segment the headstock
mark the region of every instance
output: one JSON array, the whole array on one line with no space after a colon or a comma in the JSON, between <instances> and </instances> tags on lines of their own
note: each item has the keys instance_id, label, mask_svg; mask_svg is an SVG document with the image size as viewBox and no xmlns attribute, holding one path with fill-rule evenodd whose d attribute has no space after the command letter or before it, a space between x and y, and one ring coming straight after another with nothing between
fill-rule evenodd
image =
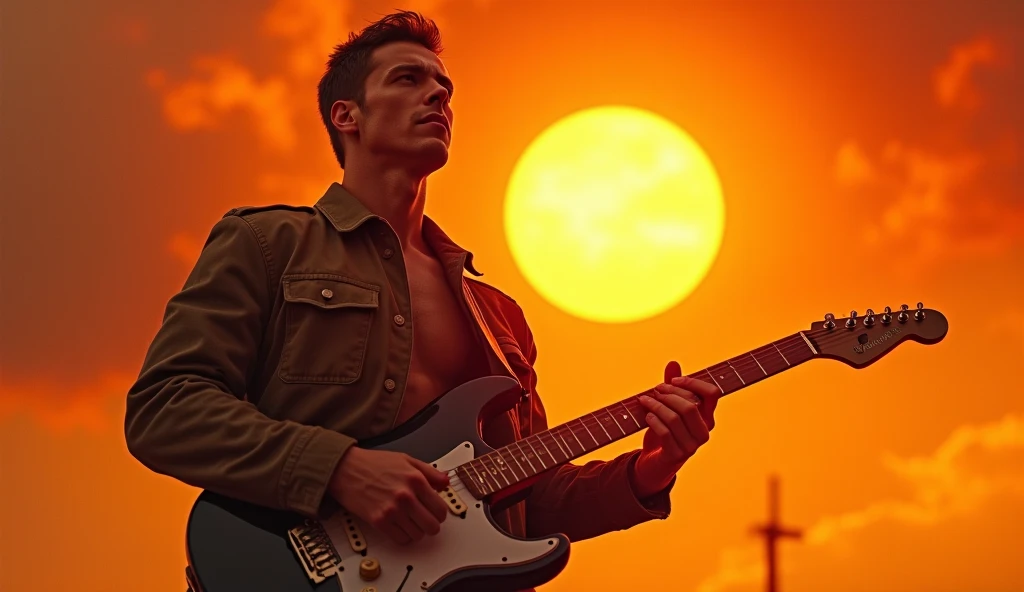
<instances>
[{"instance_id":1,"label":"headstock","mask_svg":"<svg viewBox=\"0 0 1024 592\"><path fill-rule=\"evenodd\" d=\"M919 302L916 310L910 311L908 305L903 304L900 311L894 313L887 305L882 314L877 314L871 309L867 309L865 316L860 319L853 310L849 317L836 319L831 313L825 315L824 321L815 322L805 335L815 346L818 356L840 360L856 368L862 368L881 358L901 343L909 339L925 344L933 344L943 340L948 330L948 321L942 313L932 309L927 309Z\"/></svg>"}]
</instances>

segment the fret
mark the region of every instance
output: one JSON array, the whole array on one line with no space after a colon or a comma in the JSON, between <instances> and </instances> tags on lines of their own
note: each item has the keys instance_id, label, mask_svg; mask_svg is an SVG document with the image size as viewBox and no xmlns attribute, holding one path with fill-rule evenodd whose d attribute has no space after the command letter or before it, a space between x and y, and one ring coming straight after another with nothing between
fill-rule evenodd
<instances>
[{"instance_id":1,"label":"fret","mask_svg":"<svg viewBox=\"0 0 1024 592\"><path fill-rule=\"evenodd\" d=\"M583 448L583 443L575 434L569 426L565 425L561 425L557 427L561 431L557 433L561 437L566 449L569 451L569 458L574 457L575 455L567 439L565 439L564 431L568 429L570 433L580 446L580 454L587 452L587 449Z\"/></svg>"},{"instance_id":2,"label":"fret","mask_svg":"<svg viewBox=\"0 0 1024 592\"><path fill-rule=\"evenodd\" d=\"M547 434L552 437L553 441L556 445L564 457L564 460L568 460L570 455L567 455L558 442L555 438L551 430L547 430ZM537 436L541 439L542 446L543 444L547 450L547 447L540 436L546 432L543 432ZM549 454L554 456L548 448Z\"/></svg>"},{"instance_id":3,"label":"fret","mask_svg":"<svg viewBox=\"0 0 1024 592\"><path fill-rule=\"evenodd\" d=\"M574 437L579 445L581 449L581 453L579 454L584 454L587 450L582 444L575 432L571 427L566 424L566 427Z\"/></svg>"},{"instance_id":4,"label":"fret","mask_svg":"<svg viewBox=\"0 0 1024 592\"><path fill-rule=\"evenodd\" d=\"M490 453L481 457L482 461L485 459L490 461L491 468L489 469L492 475L500 474L505 481L506 481L506 485L511 485L511 483L502 471L490 456ZM487 463L483 462L486 469L487 467Z\"/></svg>"},{"instance_id":5,"label":"fret","mask_svg":"<svg viewBox=\"0 0 1024 592\"><path fill-rule=\"evenodd\" d=\"M618 422L614 415L607 406L604 410L612 419L616 425L620 430L622 432L623 436L627 435L625 431L622 427Z\"/></svg>"},{"instance_id":6,"label":"fret","mask_svg":"<svg viewBox=\"0 0 1024 592\"><path fill-rule=\"evenodd\" d=\"M479 457L474 461L479 463L483 470L484 478L489 480L493 491L499 491L502 487L497 479L491 471L487 467L485 462L482 461L483 457Z\"/></svg>"},{"instance_id":7,"label":"fret","mask_svg":"<svg viewBox=\"0 0 1024 592\"><path fill-rule=\"evenodd\" d=\"M600 445L596 439L590 431L585 424L582 419L578 419L579 422L584 428L594 441L595 445L596 446L600 446Z\"/></svg>"},{"instance_id":8,"label":"fret","mask_svg":"<svg viewBox=\"0 0 1024 592\"><path fill-rule=\"evenodd\" d=\"M515 455L507 445L505 448L508 451L512 458L519 467L521 472L523 473L523 477L524 479L529 477L529 475L524 468L519 462Z\"/></svg>"},{"instance_id":9,"label":"fret","mask_svg":"<svg viewBox=\"0 0 1024 592\"><path fill-rule=\"evenodd\" d=\"M736 369L731 363L731 362L732 361L726 360L726 364L730 367L739 379L742 385L746 386L746 382L743 379L742 377Z\"/></svg>"},{"instance_id":10,"label":"fret","mask_svg":"<svg viewBox=\"0 0 1024 592\"><path fill-rule=\"evenodd\" d=\"M560 430L564 429L564 426L558 426L550 429L551 437L555 438L556 443L561 437L561 441L558 446L565 445L565 450L569 451L568 458L572 458L572 447L569 446L569 442L565 438L565 436L561 434Z\"/></svg>"},{"instance_id":11,"label":"fret","mask_svg":"<svg viewBox=\"0 0 1024 592\"><path fill-rule=\"evenodd\" d=\"M520 441L513 442L520 451L522 455L522 459L527 461L529 465L530 465L534 475L539 473L534 466L530 460L527 454L522 450L521 446Z\"/></svg>"},{"instance_id":12,"label":"fret","mask_svg":"<svg viewBox=\"0 0 1024 592\"><path fill-rule=\"evenodd\" d=\"M506 470L510 473L513 481L519 481L512 466L505 461L499 449L496 455L496 461L492 458L502 475L507 481L511 481L506 474Z\"/></svg>"},{"instance_id":13,"label":"fret","mask_svg":"<svg viewBox=\"0 0 1024 592\"><path fill-rule=\"evenodd\" d=\"M542 466L542 468L546 470L547 468L541 455L537 451L528 437L522 441L525 441L533 452L535 457L539 459L538 460Z\"/></svg>"},{"instance_id":14,"label":"fret","mask_svg":"<svg viewBox=\"0 0 1024 592\"><path fill-rule=\"evenodd\" d=\"M595 420L605 433L608 438L610 443L612 440L612 438L602 423L597 417L594 413L588 414L595 419Z\"/></svg>"},{"instance_id":15,"label":"fret","mask_svg":"<svg viewBox=\"0 0 1024 592\"><path fill-rule=\"evenodd\" d=\"M473 470L476 475L479 482L484 488L488 487L486 482L477 469L473 465L474 460L466 464ZM485 491L485 493L493 493L493 491Z\"/></svg>"},{"instance_id":16,"label":"fret","mask_svg":"<svg viewBox=\"0 0 1024 592\"><path fill-rule=\"evenodd\" d=\"M548 451L548 458L551 459L551 462L557 462L558 460L551 453L551 451L545 443L543 438L541 438L541 434L537 434L537 441L541 442L541 446L543 446L544 450ZM543 433L545 432L540 432Z\"/></svg>"},{"instance_id":17,"label":"fret","mask_svg":"<svg viewBox=\"0 0 1024 592\"><path fill-rule=\"evenodd\" d=\"M638 421L629 409L625 404L625 402L620 402L620 404L626 411L629 416L636 424L638 430L642 429L642 428Z\"/></svg>"},{"instance_id":18,"label":"fret","mask_svg":"<svg viewBox=\"0 0 1024 592\"><path fill-rule=\"evenodd\" d=\"M710 370L706 369L703 371L710 377L712 381L719 389L722 394L726 394L724 390L711 373Z\"/></svg>"},{"instance_id":19,"label":"fret","mask_svg":"<svg viewBox=\"0 0 1024 592\"><path fill-rule=\"evenodd\" d=\"M749 352L748 354L755 362L762 371L767 378L768 374L754 355L753 352Z\"/></svg>"},{"instance_id":20,"label":"fret","mask_svg":"<svg viewBox=\"0 0 1024 592\"><path fill-rule=\"evenodd\" d=\"M786 362L787 366L792 366L791 365L788 360L778 347L775 342L772 342L771 346L772 345L780 355L783 359Z\"/></svg>"},{"instance_id":21,"label":"fret","mask_svg":"<svg viewBox=\"0 0 1024 592\"><path fill-rule=\"evenodd\" d=\"M548 429L548 435L550 435L552 440L554 440L555 444L560 452L565 456L565 460L569 460L572 456L566 452L558 442L558 438L555 437L555 431Z\"/></svg>"}]
</instances>

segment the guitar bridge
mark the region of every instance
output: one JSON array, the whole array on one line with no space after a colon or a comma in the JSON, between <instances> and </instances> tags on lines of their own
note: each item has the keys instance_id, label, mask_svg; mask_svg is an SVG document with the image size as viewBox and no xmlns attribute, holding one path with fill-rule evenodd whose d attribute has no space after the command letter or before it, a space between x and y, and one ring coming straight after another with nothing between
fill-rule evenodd
<instances>
[{"instance_id":1,"label":"guitar bridge","mask_svg":"<svg viewBox=\"0 0 1024 592\"><path fill-rule=\"evenodd\" d=\"M340 569L341 558L333 546L327 533L317 522L308 519L303 525L288 530L289 540L310 580L318 585L328 578L337 574Z\"/></svg>"}]
</instances>

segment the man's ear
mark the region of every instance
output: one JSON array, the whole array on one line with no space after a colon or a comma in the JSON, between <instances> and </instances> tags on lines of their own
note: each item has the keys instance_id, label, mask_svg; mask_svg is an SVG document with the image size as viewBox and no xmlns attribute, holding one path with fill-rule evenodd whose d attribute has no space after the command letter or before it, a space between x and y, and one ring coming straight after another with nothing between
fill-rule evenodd
<instances>
[{"instance_id":1,"label":"man's ear","mask_svg":"<svg viewBox=\"0 0 1024 592\"><path fill-rule=\"evenodd\" d=\"M338 100L331 106L331 120L335 128L342 134L357 134L359 130L358 128L357 117L362 116L359 107L354 100Z\"/></svg>"}]
</instances>

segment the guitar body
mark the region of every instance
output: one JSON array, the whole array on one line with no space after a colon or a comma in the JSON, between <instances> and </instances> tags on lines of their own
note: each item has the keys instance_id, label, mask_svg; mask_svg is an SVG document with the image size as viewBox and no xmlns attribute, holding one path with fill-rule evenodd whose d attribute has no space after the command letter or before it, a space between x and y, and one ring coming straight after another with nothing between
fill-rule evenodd
<instances>
[{"instance_id":1,"label":"guitar body","mask_svg":"<svg viewBox=\"0 0 1024 592\"><path fill-rule=\"evenodd\" d=\"M344 541L333 545L341 561L338 573L317 584L309 577L289 539L289 529L303 525L306 519L296 514L264 508L205 491L197 499L188 518L186 541L191 583L195 592L321 592L325 591L360 592L369 587L378 592L406 592L428 590L435 592L475 591L514 592L549 582L567 565L570 543L563 534L529 540L509 536L493 523L491 502L476 499L452 477L452 488L466 505L463 515L448 514L438 535L402 547L354 516L366 544L362 552L355 551ZM492 376L470 381L445 394L407 422L386 435L358 444L362 448L403 452L447 472L491 450L480 437L482 422L514 406L521 394L518 382L506 377ZM380 565L380 575L369 581L360 576L360 562L370 557Z\"/></svg>"}]
</instances>

